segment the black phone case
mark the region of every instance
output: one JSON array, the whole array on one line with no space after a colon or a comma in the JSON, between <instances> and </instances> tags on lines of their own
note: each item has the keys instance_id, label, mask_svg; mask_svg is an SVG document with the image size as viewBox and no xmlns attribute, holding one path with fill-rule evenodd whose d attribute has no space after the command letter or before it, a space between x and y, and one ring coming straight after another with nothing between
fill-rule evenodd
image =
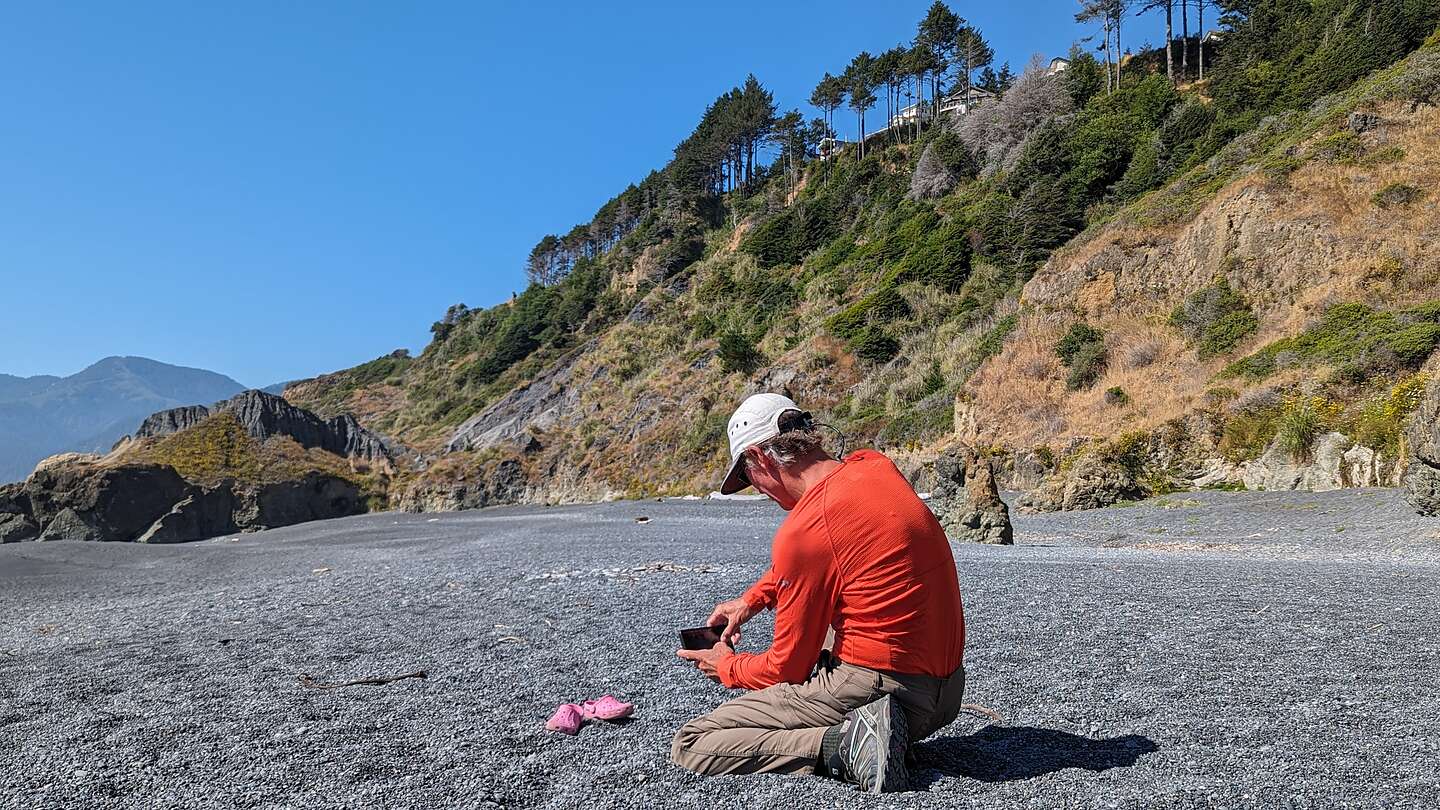
<instances>
[{"instance_id":1,"label":"black phone case","mask_svg":"<svg viewBox=\"0 0 1440 810\"><path fill-rule=\"evenodd\" d=\"M706 627L685 629L680 631L681 647L688 650L708 650L721 640L720 633L725 628L721 627Z\"/></svg>"}]
</instances>

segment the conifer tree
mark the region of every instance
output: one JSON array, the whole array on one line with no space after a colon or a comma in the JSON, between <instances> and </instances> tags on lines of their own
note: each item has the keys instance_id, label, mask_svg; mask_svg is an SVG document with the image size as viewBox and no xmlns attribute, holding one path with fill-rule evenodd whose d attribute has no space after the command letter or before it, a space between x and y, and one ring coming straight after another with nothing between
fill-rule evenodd
<instances>
[{"instance_id":1,"label":"conifer tree","mask_svg":"<svg viewBox=\"0 0 1440 810\"><path fill-rule=\"evenodd\" d=\"M866 51L862 51L850 63L843 76L849 95L849 107L857 113L858 130L857 149L857 160L862 160L864 156L865 128L865 113L877 100L873 92L876 83L874 77L874 57Z\"/></svg>"}]
</instances>

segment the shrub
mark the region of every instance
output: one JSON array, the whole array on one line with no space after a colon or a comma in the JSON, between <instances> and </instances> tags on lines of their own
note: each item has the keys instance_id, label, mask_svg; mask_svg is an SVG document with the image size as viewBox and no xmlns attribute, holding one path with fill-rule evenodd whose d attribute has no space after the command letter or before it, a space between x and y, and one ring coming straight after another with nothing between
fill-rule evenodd
<instances>
[{"instance_id":1,"label":"shrub","mask_svg":"<svg viewBox=\"0 0 1440 810\"><path fill-rule=\"evenodd\" d=\"M1157 360L1163 347L1159 341L1151 339L1146 339L1132 346L1127 350L1124 360L1126 368L1137 369L1147 367Z\"/></svg>"},{"instance_id":2,"label":"shrub","mask_svg":"<svg viewBox=\"0 0 1440 810\"><path fill-rule=\"evenodd\" d=\"M1383 452L1392 459L1400 455L1401 436L1407 419L1419 406L1423 398L1429 378L1420 372L1405 377L1387 391L1365 402L1359 407L1354 419L1353 436L1356 442Z\"/></svg>"},{"instance_id":3,"label":"shrub","mask_svg":"<svg viewBox=\"0 0 1440 810\"><path fill-rule=\"evenodd\" d=\"M968 277L971 269L971 249L964 229L956 222L907 237L900 244L910 246L893 268L882 277L881 283L885 285L917 282L934 286L950 291L957 291ZM902 238L903 225L895 237Z\"/></svg>"},{"instance_id":4,"label":"shrub","mask_svg":"<svg viewBox=\"0 0 1440 810\"><path fill-rule=\"evenodd\" d=\"M1112 386L1105 391L1104 400L1107 405L1118 406L1122 407L1130 404L1131 399L1122 387L1118 386Z\"/></svg>"},{"instance_id":5,"label":"shrub","mask_svg":"<svg viewBox=\"0 0 1440 810\"><path fill-rule=\"evenodd\" d=\"M1423 197L1423 192L1415 186L1403 183L1392 183L1377 191L1372 197L1372 202L1383 209L1388 209L1398 207L1405 207Z\"/></svg>"},{"instance_id":6,"label":"shrub","mask_svg":"<svg viewBox=\"0 0 1440 810\"><path fill-rule=\"evenodd\" d=\"M1018 314L1013 313L999 319L987 330L980 337L976 345L976 361L980 362L998 355L1003 349L1005 340L1014 330L1018 323Z\"/></svg>"},{"instance_id":7,"label":"shrub","mask_svg":"<svg viewBox=\"0 0 1440 810\"><path fill-rule=\"evenodd\" d=\"M1089 344L1098 343L1103 343L1103 332L1081 321L1072 325L1065 335L1056 343L1055 350L1057 355L1066 366L1071 365L1080 351Z\"/></svg>"},{"instance_id":8,"label":"shrub","mask_svg":"<svg viewBox=\"0 0 1440 810\"><path fill-rule=\"evenodd\" d=\"M1225 423L1219 444L1221 455L1232 463L1238 463L1259 458L1276 434L1279 408L1268 408L1256 411L1236 413Z\"/></svg>"},{"instance_id":9,"label":"shrub","mask_svg":"<svg viewBox=\"0 0 1440 810\"><path fill-rule=\"evenodd\" d=\"M1081 347L1073 356L1072 362L1068 364L1069 371L1066 379L1067 389L1072 390L1079 390L1091 387L1104 371L1106 362L1106 350L1103 343L1089 343Z\"/></svg>"},{"instance_id":10,"label":"shrub","mask_svg":"<svg viewBox=\"0 0 1440 810\"><path fill-rule=\"evenodd\" d=\"M1327 163L1348 165L1353 164L1359 159L1364 150L1364 145L1358 135L1349 131L1344 131L1324 138L1313 145L1309 153L1310 157Z\"/></svg>"},{"instance_id":11,"label":"shrub","mask_svg":"<svg viewBox=\"0 0 1440 810\"><path fill-rule=\"evenodd\" d=\"M887 362L899 352L899 342L874 324L861 329L849 339L849 348L860 358L879 363Z\"/></svg>"},{"instance_id":12,"label":"shrub","mask_svg":"<svg viewBox=\"0 0 1440 810\"><path fill-rule=\"evenodd\" d=\"M1364 166L1376 166L1401 161L1405 156L1405 150L1396 144L1371 151L1363 156L1358 163Z\"/></svg>"},{"instance_id":13,"label":"shrub","mask_svg":"<svg viewBox=\"0 0 1440 810\"><path fill-rule=\"evenodd\" d=\"M739 372L748 374L756 369L763 359L750 336L739 330L728 329L719 336L719 357L722 370L727 373Z\"/></svg>"},{"instance_id":14,"label":"shrub","mask_svg":"<svg viewBox=\"0 0 1440 810\"><path fill-rule=\"evenodd\" d=\"M1297 157L1286 155L1278 155L1265 158L1260 164L1261 171L1271 182L1280 185L1287 185L1291 174L1303 165L1304 161Z\"/></svg>"},{"instance_id":15,"label":"shrub","mask_svg":"<svg viewBox=\"0 0 1440 810\"><path fill-rule=\"evenodd\" d=\"M1311 447L1320 434L1332 428L1339 412L1338 407L1321 397L1296 396L1288 399L1280 410L1275 422L1275 438L1280 448L1297 460L1304 460L1308 457Z\"/></svg>"},{"instance_id":16,"label":"shrub","mask_svg":"<svg viewBox=\"0 0 1440 810\"><path fill-rule=\"evenodd\" d=\"M1440 301L1395 312L1376 311L1360 303L1339 304L1329 309L1319 322L1293 337L1276 341L1230 365L1222 372L1223 376L1263 379L1289 363L1308 362L1332 363L1341 369L1342 376L1357 379L1379 372L1413 370L1425 361L1440 343Z\"/></svg>"},{"instance_id":17,"label":"shrub","mask_svg":"<svg viewBox=\"0 0 1440 810\"><path fill-rule=\"evenodd\" d=\"M1258 329L1258 320L1246 301L1231 289L1223 277L1210 286L1194 292L1172 311L1170 324L1180 330L1195 346L1200 359L1206 359L1228 353L1242 340Z\"/></svg>"},{"instance_id":18,"label":"shrub","mask_svg":"<svg viewBox=\"0 0 1440 810\"><path fill-rule=\"evenodd\" d=\"M1091 387L1104 370L1107 358L1103 332L1084 323L1080 322L1072 325L1065 335L1056 344L1055 351L1068 370L1066 383L1069 390L1078 390Z\"/></svg>"},{"instance_id":19,"label":"shrub","mask_svg":"<svg viewBox=\"0 0 1440 810\"><path fill-rule=\"evenodd\" d=\"M827 326L836 336L849 340L855 336L873 320L888 321L907 316L912 312L908 303L893 287L885 287L858 301L828 319Z\"/></svg>"}]
</instances>

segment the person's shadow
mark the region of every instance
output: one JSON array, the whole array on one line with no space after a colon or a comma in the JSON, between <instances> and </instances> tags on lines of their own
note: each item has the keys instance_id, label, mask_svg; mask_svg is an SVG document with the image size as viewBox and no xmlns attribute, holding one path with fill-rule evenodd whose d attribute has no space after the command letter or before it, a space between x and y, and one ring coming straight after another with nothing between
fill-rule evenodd
<instances>
[{"instance_id":1,"label":"person's shadow","mask_svg":"<svg viewBox=\"0 0 1440 810\"><path fill-rule=\"evenodd\" d=\"M990 725L971 735L936 738L914 746L916 787L925 787L944 776L962 776L985 782L1019 781L1070 768L1079 768L1095 772L1134 765L1141 756L1158 751L1160 747L1147 737L1133 734L1105 739L1094 739L1052 729Z\"/></svg>"}]
</instances>

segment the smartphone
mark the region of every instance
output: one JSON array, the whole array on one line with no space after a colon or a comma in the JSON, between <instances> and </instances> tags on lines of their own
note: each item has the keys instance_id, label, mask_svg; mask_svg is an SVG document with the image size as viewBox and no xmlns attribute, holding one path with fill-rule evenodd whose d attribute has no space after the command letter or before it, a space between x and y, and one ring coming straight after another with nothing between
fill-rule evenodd
<instances>
[{"instance_id":1,"label":"smartphone","mask_svg":"<svg viewBox=\"0 0 1440 810\"><path fill-rule=\"evenodd\" d=\"M680 631L681 644L683 649L692 650L708 650L721 641L721 634L727 625L721 624L716 626L685 629Z\"/></svg>"}]
</instances>

